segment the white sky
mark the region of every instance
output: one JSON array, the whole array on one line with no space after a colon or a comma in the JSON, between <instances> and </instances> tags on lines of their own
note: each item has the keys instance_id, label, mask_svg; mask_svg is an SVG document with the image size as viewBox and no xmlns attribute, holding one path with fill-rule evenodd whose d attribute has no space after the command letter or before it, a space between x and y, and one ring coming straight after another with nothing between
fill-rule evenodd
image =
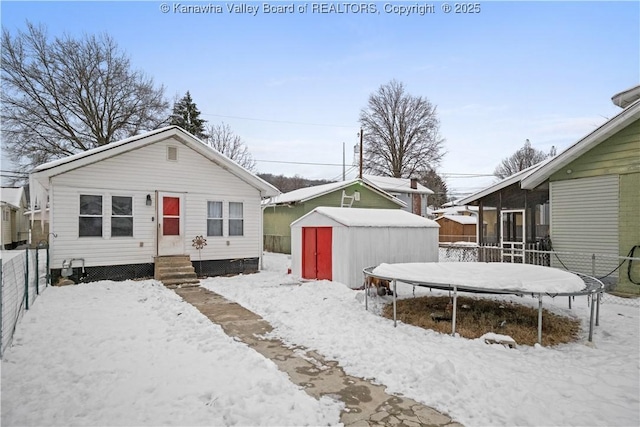
<instances>
[{"instance_id":1,"label":"white sky","mask_svg":"<svg viewBox=\"0 0 640 427\"><path fill-rule=\"evenodd\" d=\"M336 425L341 405L327 398L318 403L292 384L269 360L230 338L195 309L156 281L106 281L59 288L48 287L24 316L2 363L2 425L156 426L161 425ZM640 307L625 305L625 301L608 295L600 309L600 326L595 328L593 344L586 341L589 308L585 297L576 297L569 311L566 298L543 298L545 308L582 320L580 341L556 347L518 346L514 349L442 334L400 323L397 328L379 314L382 298L369 299L369 311L365 311L363 291L353 291L343 284L325 281L298 284L286 272L291 260L284 254L266 254L265 271L255 274L205 279L202 285L256 312L274 326L273 336L319 353L328 360L336 360L348 374L371 379L386 386L388 392L401 394L444 412L467 427L494 425L577 425L640 426ZM411 297L413 288L403 285L398 292L401 297ZM537 299L512 297L517 303L536 304ZM417 295L430 292L418 288Z\"/></svg>"}]
</instances>

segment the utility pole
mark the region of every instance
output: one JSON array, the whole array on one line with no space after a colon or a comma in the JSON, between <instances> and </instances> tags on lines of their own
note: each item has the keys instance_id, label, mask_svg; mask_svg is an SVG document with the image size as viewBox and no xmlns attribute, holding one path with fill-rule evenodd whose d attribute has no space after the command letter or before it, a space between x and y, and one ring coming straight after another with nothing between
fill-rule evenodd
<instances>
[{"instance_id":1,"label":"utility pole","mask_svg":"<svg viewBox=\"0 0 640 427\"><path fill-rule=\"evenodd\" d=\"M359 159L359 178L362 179L363 175L363 131L361 127L359 135L360 137L360 145L359 150L360 148Z\"/></svg>"}]
</instances>

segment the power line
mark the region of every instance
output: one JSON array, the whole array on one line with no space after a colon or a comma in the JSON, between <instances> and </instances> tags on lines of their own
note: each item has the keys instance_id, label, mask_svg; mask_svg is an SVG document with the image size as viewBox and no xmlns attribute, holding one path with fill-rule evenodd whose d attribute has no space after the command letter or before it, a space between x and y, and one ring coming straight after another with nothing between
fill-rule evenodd
<instances>
[{"instance_id":1,"label":"power line","mask_svg":"<svg viewBox=\"0 0 640 427\"><path fill-rule=\"evenodd\" d=\"M255 160L256 162L275 163L291 164L306 165L328 166L343 166L343 164L325 163L302 162L285 161L265 160Z\"/></svg>"},{"instance_id":2,"label":"power line","mask_svg":"<svg viewBox=\"0 0 640 427\"><path fill-rule=\"evenodd\" d=\"M330 127L351 128L355 128L358 126L350 125L325 124L317 123L297 122L291 121L287 121L268 119L257 118L253 118L237 116L232 116L215 114L207 113L201 113L202 115L218 117L235 119L255 121L276 123L285 124L302 125L311 126Z\"/></svg>"}]
</instances>

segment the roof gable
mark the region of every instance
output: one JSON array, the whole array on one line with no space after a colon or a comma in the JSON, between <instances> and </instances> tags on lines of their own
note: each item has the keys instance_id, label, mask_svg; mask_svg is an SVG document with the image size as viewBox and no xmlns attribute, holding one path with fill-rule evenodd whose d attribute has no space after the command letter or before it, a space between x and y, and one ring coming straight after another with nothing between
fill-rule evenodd
<instances>
[{"instance_id":1,"label":"roof gable","mask_svg":"<svg viewBox=\"0 0 640 427\"><path fill-rule=\"evenodd\" d=\"M392 201L402 207L406 206L406 204L385 191L374 185L363 180L353 179L352 180L342 181L303 188L284 193L270 199L263 203L267 206L296 203L302 203L331 193L337 191L345 189L354 184L360 183L376 193L387 199Z\"/></svg>"},{"instance_id":2,"label":"roof gable","mask_svg":"<svg viewBox=\"0 0 640 427\"><path fill-rule=\"evenodd\" d=\"M630 105L621 112L556 156L535 171L529 174L521 179L521 187L524 189L533 189L547 180L550 176L598 145L636 121L640 119L640 98Z\"/></svg>"},{"instance_id":3,"label":"roof gable","mask_svg":"<svg viewBox=\"0 0 640 427\"><path fill-rule=\"evenodd\" d=\"M170 126L132 137L47 163L39 166L32 171L30 176L46 188L48 184L48 178L94 163L149 145L172 138L187 146L260 191L263 197L271 197L280 193L277 189L268 183L230 159L177 126Z\"/></svg>"},{"instance_id":4,"label":"roof gable","mask_svg":"<svg viewBox=\"0 0 640 427\"><path fill-rule=\"evenodd\" d=\"M354 227L419 227L436 228L440 226L434 221L403 210L395 209L342 208L337 207L318 207L292 223L291 227L297 223L305 220L309 216L317 214L327 217L345 226Z\"/></svg>"},{"instance_id":5,"label":"roof gable","mask_svg":"<svg viewBox=\"0 0 640 427\"><path fill-rule=\"evenodd\" d=\"M363 175L363 180L391 193L413 193L429 195L434 193L433 191L417 182L416 188L411 188L411 179L369 175Z\"/></svg>"}]
</instances>

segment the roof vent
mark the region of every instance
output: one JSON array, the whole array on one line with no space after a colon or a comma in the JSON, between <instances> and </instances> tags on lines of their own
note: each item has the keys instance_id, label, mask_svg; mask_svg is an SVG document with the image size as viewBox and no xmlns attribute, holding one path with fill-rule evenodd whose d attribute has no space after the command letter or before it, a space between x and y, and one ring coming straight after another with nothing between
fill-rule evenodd
<instances>
[{"instance_id":1,"label":"roof vent","mask_svg":"<svg viewBox=\"0 0 640 427\"><path fill-rule=\"evenodd\" d=\"M176 147L171 146L167 147L167 160L172 161L177 161L177 147Z\"/></svg>"}]
</instances>

